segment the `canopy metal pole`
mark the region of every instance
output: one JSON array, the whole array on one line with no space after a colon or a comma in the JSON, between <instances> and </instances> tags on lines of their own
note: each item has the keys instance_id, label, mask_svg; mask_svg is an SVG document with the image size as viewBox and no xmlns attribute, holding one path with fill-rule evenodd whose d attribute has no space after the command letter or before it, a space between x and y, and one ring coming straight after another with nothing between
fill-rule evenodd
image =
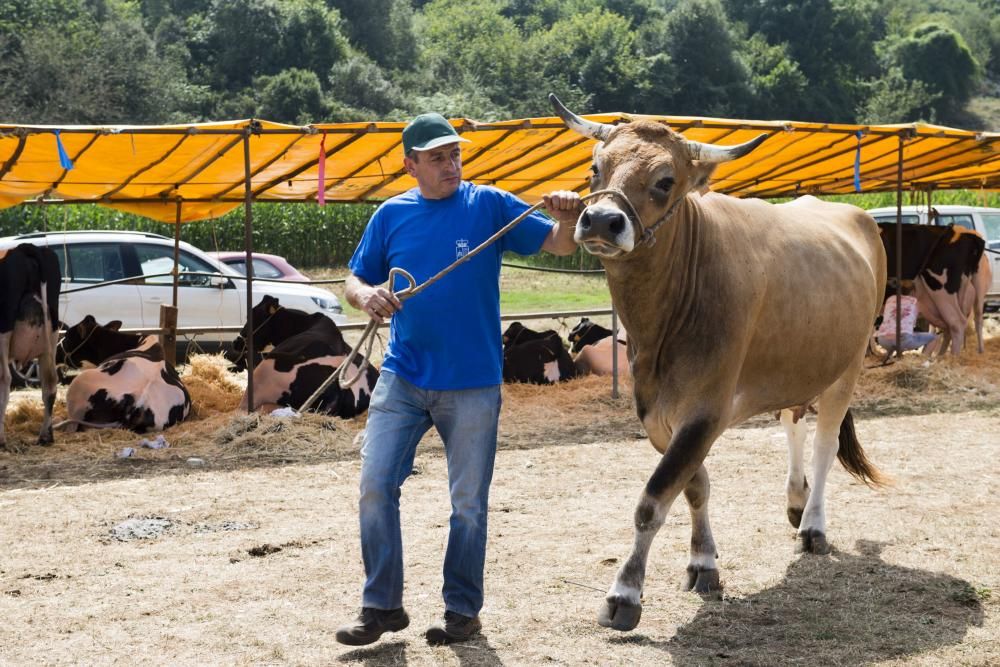
<instances>
[{"instance_id":1,"label":"canopy metal pole","mask_svg":"<svg viewBox=\"0 0 1000 667\"><path fill-rule=\"evenodd\" d=\"M253 252L252 229L252 179L250 163L250 145L251 125L244 129L244 143L245 188L244 209L245 213L244 238L246 258L246 286L247 334L245 339L248 381L247 386L247 409L249 413L253 413L254 409L253 363L255 358L253 309L253 279L254 275L252 257Z\"/></svg>"},{"instance_id":2,"label":"canopy metal pole","mask_svg":"<svg viewBox=\"0 0 1000 667\"><path fill-rule=\"evenodd\" d=\"M900 133L898 140L897 167L897 205L895 263L894 271L896 280L896 325L895 339L896 345L895 356L899 359L902 355L901 332L902 260L902 199L903 177L903 150L905 138L903 133Z\"/></svg>"},{"instance_id":3,"label":"canopy metal pole","mask_svg":"<svg viewBox=\"0 0 1000 667\"><path fill-rule=\"evenodd\" d=\"M180 231L181 217L182 201L179 197L176 201L176 211L174 235L174 269L172 295L172 306L177 309L178 303L179 260L179 253Z\"/></svg>"},{"instance_id":4,"label":"canopy metal pole","mask_svg":"<svg viewBox=\"0 0 1000 667\"><path fill-rule=\"evenodd\" d=\"M618 342L618 324L617 313L613 304L612 306L611 319L612 345L612 376L613 380L612 389L612 398L617 399L619 395L618 351L619 347Z\"/></svg>"}]
</instances>

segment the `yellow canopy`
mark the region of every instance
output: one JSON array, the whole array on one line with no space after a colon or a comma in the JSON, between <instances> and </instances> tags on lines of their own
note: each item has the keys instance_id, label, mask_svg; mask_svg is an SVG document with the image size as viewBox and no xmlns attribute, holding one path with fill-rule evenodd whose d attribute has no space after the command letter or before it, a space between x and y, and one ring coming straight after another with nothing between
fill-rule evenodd
<instances>
[{"instance_id":1,"label":"yellow canopy","mask_svg":"<svg viewBox=\"0 0 1000 667\"><path fill-rule=\"evenodd\" d=\"M179 200L181 222L218 217L246 201L244 136L248 138L251 199L257 201L317 201L320 146L325 154L325 197L328 202L381 201L416 185L403 170L400 122L320 124L303 127L251 120L167 126L35 126L0 124L0 209L33 200L94 203L168 222L177 221ZM892 191L897 187L898 149L903 138L903 189L1000 188L1000 133L980 133L924 124L867 126L775 121L754 121L688 117L599 114L585 117L598 122L613 123L643 118L664 122L693 140L723 144L741 143L767 131L769 139L746 158L718 166L711 188L738 196L776 197L803 194L839 194L855 192L855 161L860 150L859 176L862 192ZM592 141L568 130L558 118L539 118L491 123L457 119L451 122L470 143L463 145L465 179L499 186L534 204L545 193L559 188L587 192ZM65 170L60 161L59 144L73 167Z\"/></svg>"}]
</instances>

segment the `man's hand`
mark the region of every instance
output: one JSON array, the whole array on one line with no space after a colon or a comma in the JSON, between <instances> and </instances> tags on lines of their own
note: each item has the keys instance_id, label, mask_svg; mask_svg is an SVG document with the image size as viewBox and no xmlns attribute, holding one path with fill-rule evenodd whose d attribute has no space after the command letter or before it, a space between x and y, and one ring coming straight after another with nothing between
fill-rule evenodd
<instances>
[{"instance_id":1,"label":"man's hand","mask_svg":"<svg viewBox=\"0 0 1000 667\"><path fill-rule=\"evenodd\" d=\"M575 225L576 221L584 207L585 207L578 193L571 191L554 191L543 196L543 200L546 212L559 222L563 224L571 226Z\"/></svg>"},{"instance_id":2,"label":"man's hand","mask_svg":"<svg viewBox=\"0 0 1000 667\"><path fill-rule=\"evenodd\" d=\"M357 304L362 311L381 324L395 312L402 308L402 302L390 291L383 287L364 286L358 289L356 293Z\"/></svg>"},{"instance_id":3,"label":"man's hand","mask_svg":"<svg viewBox=\"0 0 1000 667\"><path fill-rule=\"evenodd\" d=\"M555 219L557 223L543 243L542 249L550 253L562 256L571 255L577 247L573 239L576 223L580 213L585 207L578 193L571 191L555 191L543 196L546 211Z\"/></svg>"}]
</instances>

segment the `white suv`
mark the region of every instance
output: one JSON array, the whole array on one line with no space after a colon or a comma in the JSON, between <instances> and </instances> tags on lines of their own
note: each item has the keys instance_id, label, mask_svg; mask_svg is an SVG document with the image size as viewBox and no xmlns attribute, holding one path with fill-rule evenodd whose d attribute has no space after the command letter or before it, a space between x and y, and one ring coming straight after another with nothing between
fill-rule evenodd
<instances>
[{"instance_id":1,"label":"white suv","mask_svg":"<svg viewBox=\"0 0 1000 667\"><path fill-rule=\"evenodd\" d=\"M1000 303L1000 209L959 205L939 205L931 207L937 214L933 220L929 220L926 206L906 205L901 208L903 224L933 224L941 226L952 224L972 229L984 237L993 272L993 281L988 293L988 309L996 309ZM878 223L895 223L897 212L895 206L867 210Z\"/></svg>"},{"instance_id":2,"label":"white suv","mask_svg":"<svg viewBox=\"0 0 1000 667\"><path fill-rule=\"evenodd\" d=\"M60 295L59 319L67 325L76 324L90 313L102 324L112 320L121 320L124 328L154 329L159 326L160 304L172 304L172 276L163 274L172 271L174 263L174 240L160 235L138 232L83 231L36 233L0 239L0 250L27 243L53 248L59 260L64 291L108 281L134 277L126 282ZM223 277L180 276L178 292L178 328L242 327L246 320L246 283L236 271L189 244L179 243L179 271L215 273ZM255 281L253 301L257 304L266 293L277 297L282 305L311 313L321 312L339 325L346 323L340 302L330 291L307 285ZM216 349L236 338L234 333L209 332L195 335L195 340L209 349Z\"/></svg>"}]
</instances>

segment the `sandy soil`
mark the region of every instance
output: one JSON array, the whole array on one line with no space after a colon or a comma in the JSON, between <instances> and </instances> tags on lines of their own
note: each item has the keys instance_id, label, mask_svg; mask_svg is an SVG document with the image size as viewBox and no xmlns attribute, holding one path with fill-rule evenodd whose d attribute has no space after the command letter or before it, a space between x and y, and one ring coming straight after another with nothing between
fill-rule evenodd
<instances>
[{"instance_id":1,"label":"sandy soil","mask_svg":"<svg viewBox=\"0 0 1000 667\"><path fill-rule=\"evenodd\" d=\"M632 505L658 457L624 416L616 437L594 441L565 432L536 443L508 438L499 454L492 503L483 636L466 646L431 648L423 642L422 631L441 612L440 571L449 517L444 460L432 442L422 448L402 499L411 627L368 648L352 649L334 643L334 629L357 612L362 574L355 515L359 461L352 456L302 464L176 466L169 474L145 474L140 466L123 479L99 475L89 482L37 481L0 491L0 619L0 665L80 664L249 665L582 665L729 665L828 664L987 665L1000 663L1000 531L995 520L1000 510L1000 409L860 419L857 431L872 460L896 480L888 490L870 490L836 467L828 488L828 530L835 551L829 556L793 556L793 532L784 514L784 438L775 422L767 420L729 431L716 443L708 462L713 483L711 509L725 592L710 598L676 591L688 556L689 522L682 502L675 505L651 552L642 621L636 631L622 634L596 626L596 606L630 546Z\"/></svg>"}]
</instances>

